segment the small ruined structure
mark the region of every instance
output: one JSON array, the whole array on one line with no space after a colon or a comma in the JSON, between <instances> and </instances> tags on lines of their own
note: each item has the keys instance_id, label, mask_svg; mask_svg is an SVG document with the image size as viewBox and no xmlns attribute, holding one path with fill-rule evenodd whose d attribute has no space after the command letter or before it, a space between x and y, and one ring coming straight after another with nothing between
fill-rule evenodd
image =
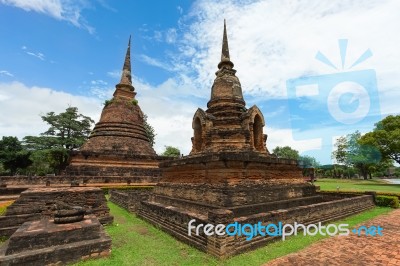
<instances>
[{"instance_id":1,"label":"small ruined structure","mask_svg":"<svg viewBox=\"0 0 400 266\"><path fill-rule=\"evenodd\" d=\"M79 177L86 183L109 183L135 183L144 182L148 183L157 182L160 176L160 172L158 168L158 163L162 158L157 156L147 136L144 124L144 115L139 106L138 102L135 98L136 94L135 89L132 84L130 52L130 38L129 41L120 82L116 85L116 89L111 100L106 101L101 116L100 120L95 126L87 142L77 151L72 152L69 166L66 169L66 176Z\"/></svg>"},{"instance_id":2,"label":"small ruined structure","mask_svg":"<svg viewBox=\"0 0 400 266\"><path fill-rule=\"evenodd\" d=\"M82 207L85 211L95 215L101 224L111 224L114 218L110 214L106 199L102 189L93 187L73 187L67 188L45 187L37 188L31 188L22 192L12 205L8 206L5 215L0 217L0 237L5 236L10 236L25 222L43 219L50 219L56 218L56 220L64 221L68 220L67 217L72 221L78 221L79 219L69 218L72 216L82 216L77 213L82 214L78 209L76 215L70 215L74 213L65 212L64 205L77 206ZM60 206L60 202L63 204L61 213L55 205ZM59 220L60 214L65 218Z\"/></svg>"},{"instance_id":3,"label":"small ruined structure","mask_svg":"<svg viewBox=\"0 0 400 266\"><path fill-rule=\"evenodd\" d=\"M193 147L189 156L180 159L159 163L162 170L162 179L147 196L142 193L132 193L120 191L112 193L111 200L137 213L141 217L154 224L181 240L218 257L226 257L260 246L273 239L273 237L257 235L247 242L245 235L206 235L203 230L197 235L194 227L200 224L225 225L232 223L249 224L291 223L295 221L305 224L323 222L343 217L373 207L374 203L371 195L343 198L343 196L317 193L315 186L305 182L302 176L302 170L295 160L280 159L270 155L266 146L267 136L262 133L265 122L262 114L256 106L246 109L241 86L229 54L227 33L224 25L221 59L211 91L211 98L207 105L207 110L198 109L194 115L192 126L194 131L192 141ZM188 235L188 225L191 220L195 220L192 224L191 236Z\"/></svg>"},{"instance_id":4,"label":"small ruined structure","mask_svg":"<svg viewBox=\"0 0 400 266\"><path fill-rule=\"evenodd\" d=\"M109 210L107 206L105 196L100 188L76 188L45 188L27 189L7 210L6 215L0 218L0 236L11 235L9 239L0 249L0 265L63 265L79 261L83 259L106 257L111 253L111 239L104 230L101 223L112 223L113 217L109 215ZM5 224L10 227L2 228Z\"/></svg>"},{"instance_id":5,"label":"small ruined structure","mask_svg":"<svg viewBox=\"0 0 400 266\"><path fill-rule=\"evenodd\" d=\"M24 223L10 238L5 245L0 248L0 265L64 265L79 261L83 259L91 259L109 256L111 252L111 239L104 230L97 218L93 215L88 215L81 221L70 223L56 224L52 219L43 219Z\"/></svg>"}]
</instances>

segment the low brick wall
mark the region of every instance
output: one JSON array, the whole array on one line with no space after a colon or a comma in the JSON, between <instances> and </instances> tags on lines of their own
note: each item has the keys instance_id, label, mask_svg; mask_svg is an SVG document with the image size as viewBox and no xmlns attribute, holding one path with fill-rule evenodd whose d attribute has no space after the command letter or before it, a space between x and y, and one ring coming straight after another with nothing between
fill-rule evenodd
<instances>
[{"instance_id":1,"label":"low brick wall","mask_svg":"<svg viewBox=\"0 0 400 266\"><path fill-rule=\"evenodd\" d=\"M141 207L141 203L142 201L146 201L148 200L153 189L154 188L134 188L136 189L128 190L114 190L114 189L109 192L110 194L110 201L122 207L131 212L132 212L136 213L139 209Z\"/></svg>"},{"instance_id":2,"label":"low brick wall","mask_svg":"<svg viewBox=\"0 0 400 266\"><path fill-rule=\"evenodd\" d=\"M8 186L19 186L36 185L40 185L44 186L47 184L51 186L58 185L69 185L72 181L76 181L80 184L109 183L131 184L138 183L154 183L158 182L160 177L156 175L151 177L142 178L138 176L139 177L113 176L72 176L60 175L58 176L0 176L0 184L5 184Z\"/></svg>"},{"instance_id":3,"label":"low brick wall","mask_svg":"<svg viewBox=\"0 0 400 266\"><path fill-rule=\"evenodd\" d=\"M28 188L12 188L4 187L0 187L0 196L6 196L17 195L26 190Z\"/></svg>"},{"instance_id":4,"label":"low brick wall","mask_svg":"<svg viewBox=\"0 0 400 266\"><path fill-rule=\"evenodd\" d=\"M215 206L178 199L163 197L150 194L150 189L147 194L136 190L132 191L114 190L110 192L111 196L110 200L122 207L137 214L142 218L164 230L178 239L203 251L221 258L235 255L262 246L271 241L280 239L280 237L258 236L247 242L246 236L207 236L203 233L197 236L194 232L188 237L188 222L193 219L197 221L192 225L210 223L215 225L219 223L226 224L237 222L243 224L271 223L277 224L278 222L291 223L316 224L320 222L325 223L343 218L366 210L374 207L374 195L364 195L324 193L318 193L314 196L266 203L262 204L247 205L220 209ZM193 206L193 211L187 206Z\"/></svg>"},{"instance_id":5,"label":"low brick wall","mask_svg":"<svg viewBox=\"0 0 400 266\"><path fill-rule=\"evenodd\" d=\"M271 237L257 236L248 242L245 236L209 236L203 235L197 236L192 233L192 236L188 236L188 222L193 219L197 219L195 225L199 223L207 223L216 224L221 223L226 224L234 222L256 224L260 221L264 224L281 222L286 223L292 223L296 222L306 224L322 222L323 223L343 218L363 211L374 207L374 200L372 195L363 195L318 203L259 213L255 212L251 215L234 218L234 213L227 209L216 209L211 211L206 215L193 216L193 213L184 211L175 207L169 207L153 202L143 202L138 215L153 224L160 227L167 232L184 242L209 253L221 258L234 255L263 246L270 241L275 239Z\"/></svg>"}]
</instances>

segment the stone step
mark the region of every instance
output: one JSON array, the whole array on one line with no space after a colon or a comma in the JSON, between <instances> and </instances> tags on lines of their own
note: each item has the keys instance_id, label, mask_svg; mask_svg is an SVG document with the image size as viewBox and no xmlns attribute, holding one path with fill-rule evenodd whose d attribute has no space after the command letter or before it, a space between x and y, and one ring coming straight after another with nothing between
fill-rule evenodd
<instances>
[{"instance_id":1,"label":"stone step","mask_svg":"<svg viewBox=\"0 0 400 266\"><path fill-rule=\"evenodd\" d=\"M19 224L18 226L8 227L0 228L0 237L9 237L19 228Z\"/></svg>"}]
</instances>

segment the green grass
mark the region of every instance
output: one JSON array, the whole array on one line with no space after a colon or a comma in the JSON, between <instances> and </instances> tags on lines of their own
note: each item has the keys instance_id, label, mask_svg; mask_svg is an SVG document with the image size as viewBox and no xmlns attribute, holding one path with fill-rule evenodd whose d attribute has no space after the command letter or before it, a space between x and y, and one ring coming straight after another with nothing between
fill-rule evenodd
<instances>
[{"instance_id":1,"label":"green grass","mask_svg":"<svg viewBox=\"0 0 400 266\"><path fill-rule=\"evenodd\" d=\"M313 243L326 237L321 235L313 236L305 236L301 235L292 237L284 241L277 241L259 249L249 252L224 260L219 260L211 256L180 242L167 234L138 218L132 214L112 203L109 203L110 210L115 219L113 225L106 226L106 230L112 238L112 252L109 258L81 262L76 265L186 265L260 265L278 257L300 250ZM345 223L349 224L350 228L357 224L362 223L379 215L390 212L391 208L383 208L377 207L373 209L337 222L335 223Z\"/></svg>"},{"instance_id":2,"label":"green grass","mask_svg":"<svg viewBox=\"0 0 400 266\"><path fill-rule=\"evenodd\" d=\"M0 216L6 215L5 214L8 206L9 206L15 201L13 200L8 200L10 201L6 201L0 202Z\"/></svg>"},{"instance_id":3,"label":"green grass","mask_svg":"<svg viewBox=\"0 0 400 266\"><path fill-rule=\"evenodd\" d=\"M318 179L315 185L320 186L320 190L331 191L336 191L339 185L339 191L373 191L386 193L400 193L400 184L391 184L387 183L382 180L374 179L370 180L348 179Z\"/></svg>"}]
</instances>

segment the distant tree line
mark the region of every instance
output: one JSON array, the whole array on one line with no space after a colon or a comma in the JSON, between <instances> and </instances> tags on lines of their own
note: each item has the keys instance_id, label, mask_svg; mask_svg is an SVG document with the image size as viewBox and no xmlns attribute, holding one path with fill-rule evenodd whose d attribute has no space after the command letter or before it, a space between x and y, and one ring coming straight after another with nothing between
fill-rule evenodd
<instances>
[{"instance_id":1,"label":"distant tree line","mask_svg":"<svg viewBox=\"0 0 400 266\"><path fill-rule=\"evenodd\" d=\"M400 167L395 167L394 162L400 164L400 115L395 116L391 115L376 123L372 131L363 135L358 131L338 138L332 153L332 158L336 160L337 164L321 165L317 162L315 158L308 156L300 156L298 151L288 146L282 147L277 147L272 151L275 156L279 158L295 159L299 161L299 165L305 168L315 168L317 176L322 176L336 178L347 178L362 177L366 179L374 177L395 176L400 177ZM307 170L302 172L306 174Z\"/></svg>"},{"instance_id":2,"label":"distant tree line","mask_svg":"<svg viewBox=\"0 0 400 266\"><path fill-rule=\"evenodd\" d=\"M358 131L338 138L335 145L335 149L332 154L332 158L334 158L340 166L337 170L342 175L351 175L352 170L356 172L365 179L371 178L374 176L382 176L391 175L400 176L399 168L393 166L394 162L400 164L400 115L395 116L391 115L376 123L373 130L363 135Z\"/></svg>"}]
</instances>

